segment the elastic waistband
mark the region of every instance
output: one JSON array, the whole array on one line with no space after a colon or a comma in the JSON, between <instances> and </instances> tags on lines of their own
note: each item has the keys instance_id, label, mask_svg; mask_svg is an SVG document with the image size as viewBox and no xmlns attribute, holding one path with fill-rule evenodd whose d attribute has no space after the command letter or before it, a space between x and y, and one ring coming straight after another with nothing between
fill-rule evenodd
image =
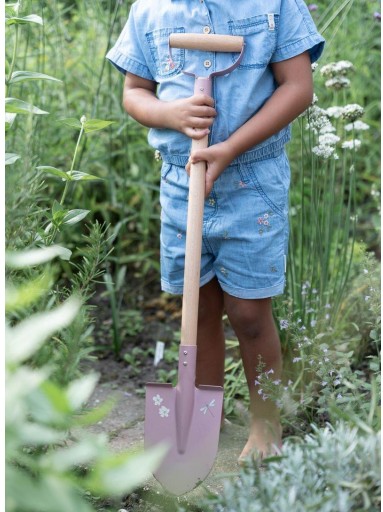
<instances>
[{"instance_id":1,"label":"elastic waistband","mask_svg":"<svg viewBox=\"0 0 383 512\"><path fill-rule=\"evenodd\" d=\"M253 162L270 158L274 158L280 155L284 149L285 144L291 139L290 131L286 131L280 138L265 145L260 147L257 147L242 154L231 162L230 166L241 164L247 164ZM162 160L166 163L184 167L187 163L190 155L165 154L161 153Z\"/></svg>"}]
</instances>

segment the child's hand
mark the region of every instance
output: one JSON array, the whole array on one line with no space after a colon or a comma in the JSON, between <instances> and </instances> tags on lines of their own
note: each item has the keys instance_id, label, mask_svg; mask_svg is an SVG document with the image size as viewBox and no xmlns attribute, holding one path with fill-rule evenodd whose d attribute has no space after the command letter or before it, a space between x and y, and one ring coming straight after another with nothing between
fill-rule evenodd
<instances>
[{"instance_id":1,"label":"child's hand","mask_svg":"<svg viewBox=\"0 0 383 512\"><path fill-rule=\"evenodd\" d=\"M209 129L213 122L216 115L214 107L214 101L210 96L199 94L190 97L172 101L168 105L168 121L166 124L170 127L184 134L193 139L200 139L207 135L210 131Z\"/></svg>"},{"instance_id":2,"label":"child's hand","mask_svg":"<svg viewBox=\"0 0 383 512\"><path fill-rule=\"evenodd\" d=\"M191 165L205 160L207 164L205 187L205 198L209 195L212 189L214 182L220 175L231 163L235 156L230 146L227 142L221 142L201 150L193 151L190 156L189 161L186 166L186 171L190 174Z\"/></svg>"}]
</instances>

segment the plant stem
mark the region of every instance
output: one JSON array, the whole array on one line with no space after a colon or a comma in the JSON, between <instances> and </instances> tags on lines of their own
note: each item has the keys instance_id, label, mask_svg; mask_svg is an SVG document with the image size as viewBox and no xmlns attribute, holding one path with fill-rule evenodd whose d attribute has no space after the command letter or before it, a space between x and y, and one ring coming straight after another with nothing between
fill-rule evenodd
<instances>
[{"instance_id":1,"label":"plant stem","mask_svg":"<svg viewBox=\"0 0 383 512\"><path fill-rule=\"evenodd\" d=\"M19 25L15 23L15 40L14 44L13 51L12 59L10 67L9 74L6 80L5 91L5 96L7 96L7 92L9 81L11 80L15 64L17 54L19 39Z\"/></svg>"},{"instance_id":2,"label":"plant stem","mask_svg":"<svg viewBox=\"0 0 383 512\"><path fill-rule=\"evenodd\" d=\"M84 122L81 123L81 128L77 141L74 153L70 170L70 172L74 170L74 166L76 159L80 142L83 134L84 132ZM68 179L65 184L65 185L62 197L60 201L60 205L63 205L68 189L70 181Z\"/></svg>"}]
</instances>

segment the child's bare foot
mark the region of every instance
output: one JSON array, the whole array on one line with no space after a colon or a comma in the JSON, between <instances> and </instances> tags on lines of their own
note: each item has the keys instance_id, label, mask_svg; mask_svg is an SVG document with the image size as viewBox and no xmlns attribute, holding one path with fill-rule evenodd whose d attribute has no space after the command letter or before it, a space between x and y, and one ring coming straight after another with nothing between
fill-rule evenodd
<instances>
[{"instance_id":1,"label":"child's bare foot","mask_svg":"<svg viewBox=\"0 0 383 512\"><path fill-rule=\"evenodd\" d=\"M252 422L248 440L241 454L238 459L238 464L243 465L251 459L257 459L261 460L266 457L278 453L282 446L282 428L279 422L261 419L259 419Z\"/></svg>"}]
</instances>

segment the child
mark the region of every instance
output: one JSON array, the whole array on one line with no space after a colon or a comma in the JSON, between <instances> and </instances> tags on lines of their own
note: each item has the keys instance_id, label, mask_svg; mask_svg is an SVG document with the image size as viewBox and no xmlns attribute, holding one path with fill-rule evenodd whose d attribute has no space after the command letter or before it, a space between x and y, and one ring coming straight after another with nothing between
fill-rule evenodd
<instances>
[{"instance_id":1,"label":"child","mask_svg":"<svg viewBox=\"0 0 383 512\"><path fill-rule=\"evenodd\" d=\"M323 50L324 40L318 33L303 0L165 0L137 0L132 6L128 20L118 40L106 56L125 76L123 103L127 112L140 123L150 128L149 143L160 152L163 160L161 187L161 280L163 291L182 294L189 165L202 160L207 162L197 345L198 349L196 385L205 384L224 386L224 338L222 315L225 310L238 339L250 395L251 424L249 438L239 458L240 463L255 452L262 457L281 445L281 425L275 404L263 400L255 385L259 357L266 364L264 371L273 372L273 379L280 379L282 367L280 342L272 313L272 297L283 293L288 241L288 195L290 172L285 147L290 137L289 123L307 108L313 97L311 63L318 59ZM228 67L238 55L232 54L173 49L170 59L168 41L172 32L214 33L244 36L246 47L240 66L229 75L214 78L213 99L204 95L193 95L194 78L181 73L184 69L202 77ZM210 147L190 154L190 138L200 139L208 133Z\"/></svg>"}]
</instances>

